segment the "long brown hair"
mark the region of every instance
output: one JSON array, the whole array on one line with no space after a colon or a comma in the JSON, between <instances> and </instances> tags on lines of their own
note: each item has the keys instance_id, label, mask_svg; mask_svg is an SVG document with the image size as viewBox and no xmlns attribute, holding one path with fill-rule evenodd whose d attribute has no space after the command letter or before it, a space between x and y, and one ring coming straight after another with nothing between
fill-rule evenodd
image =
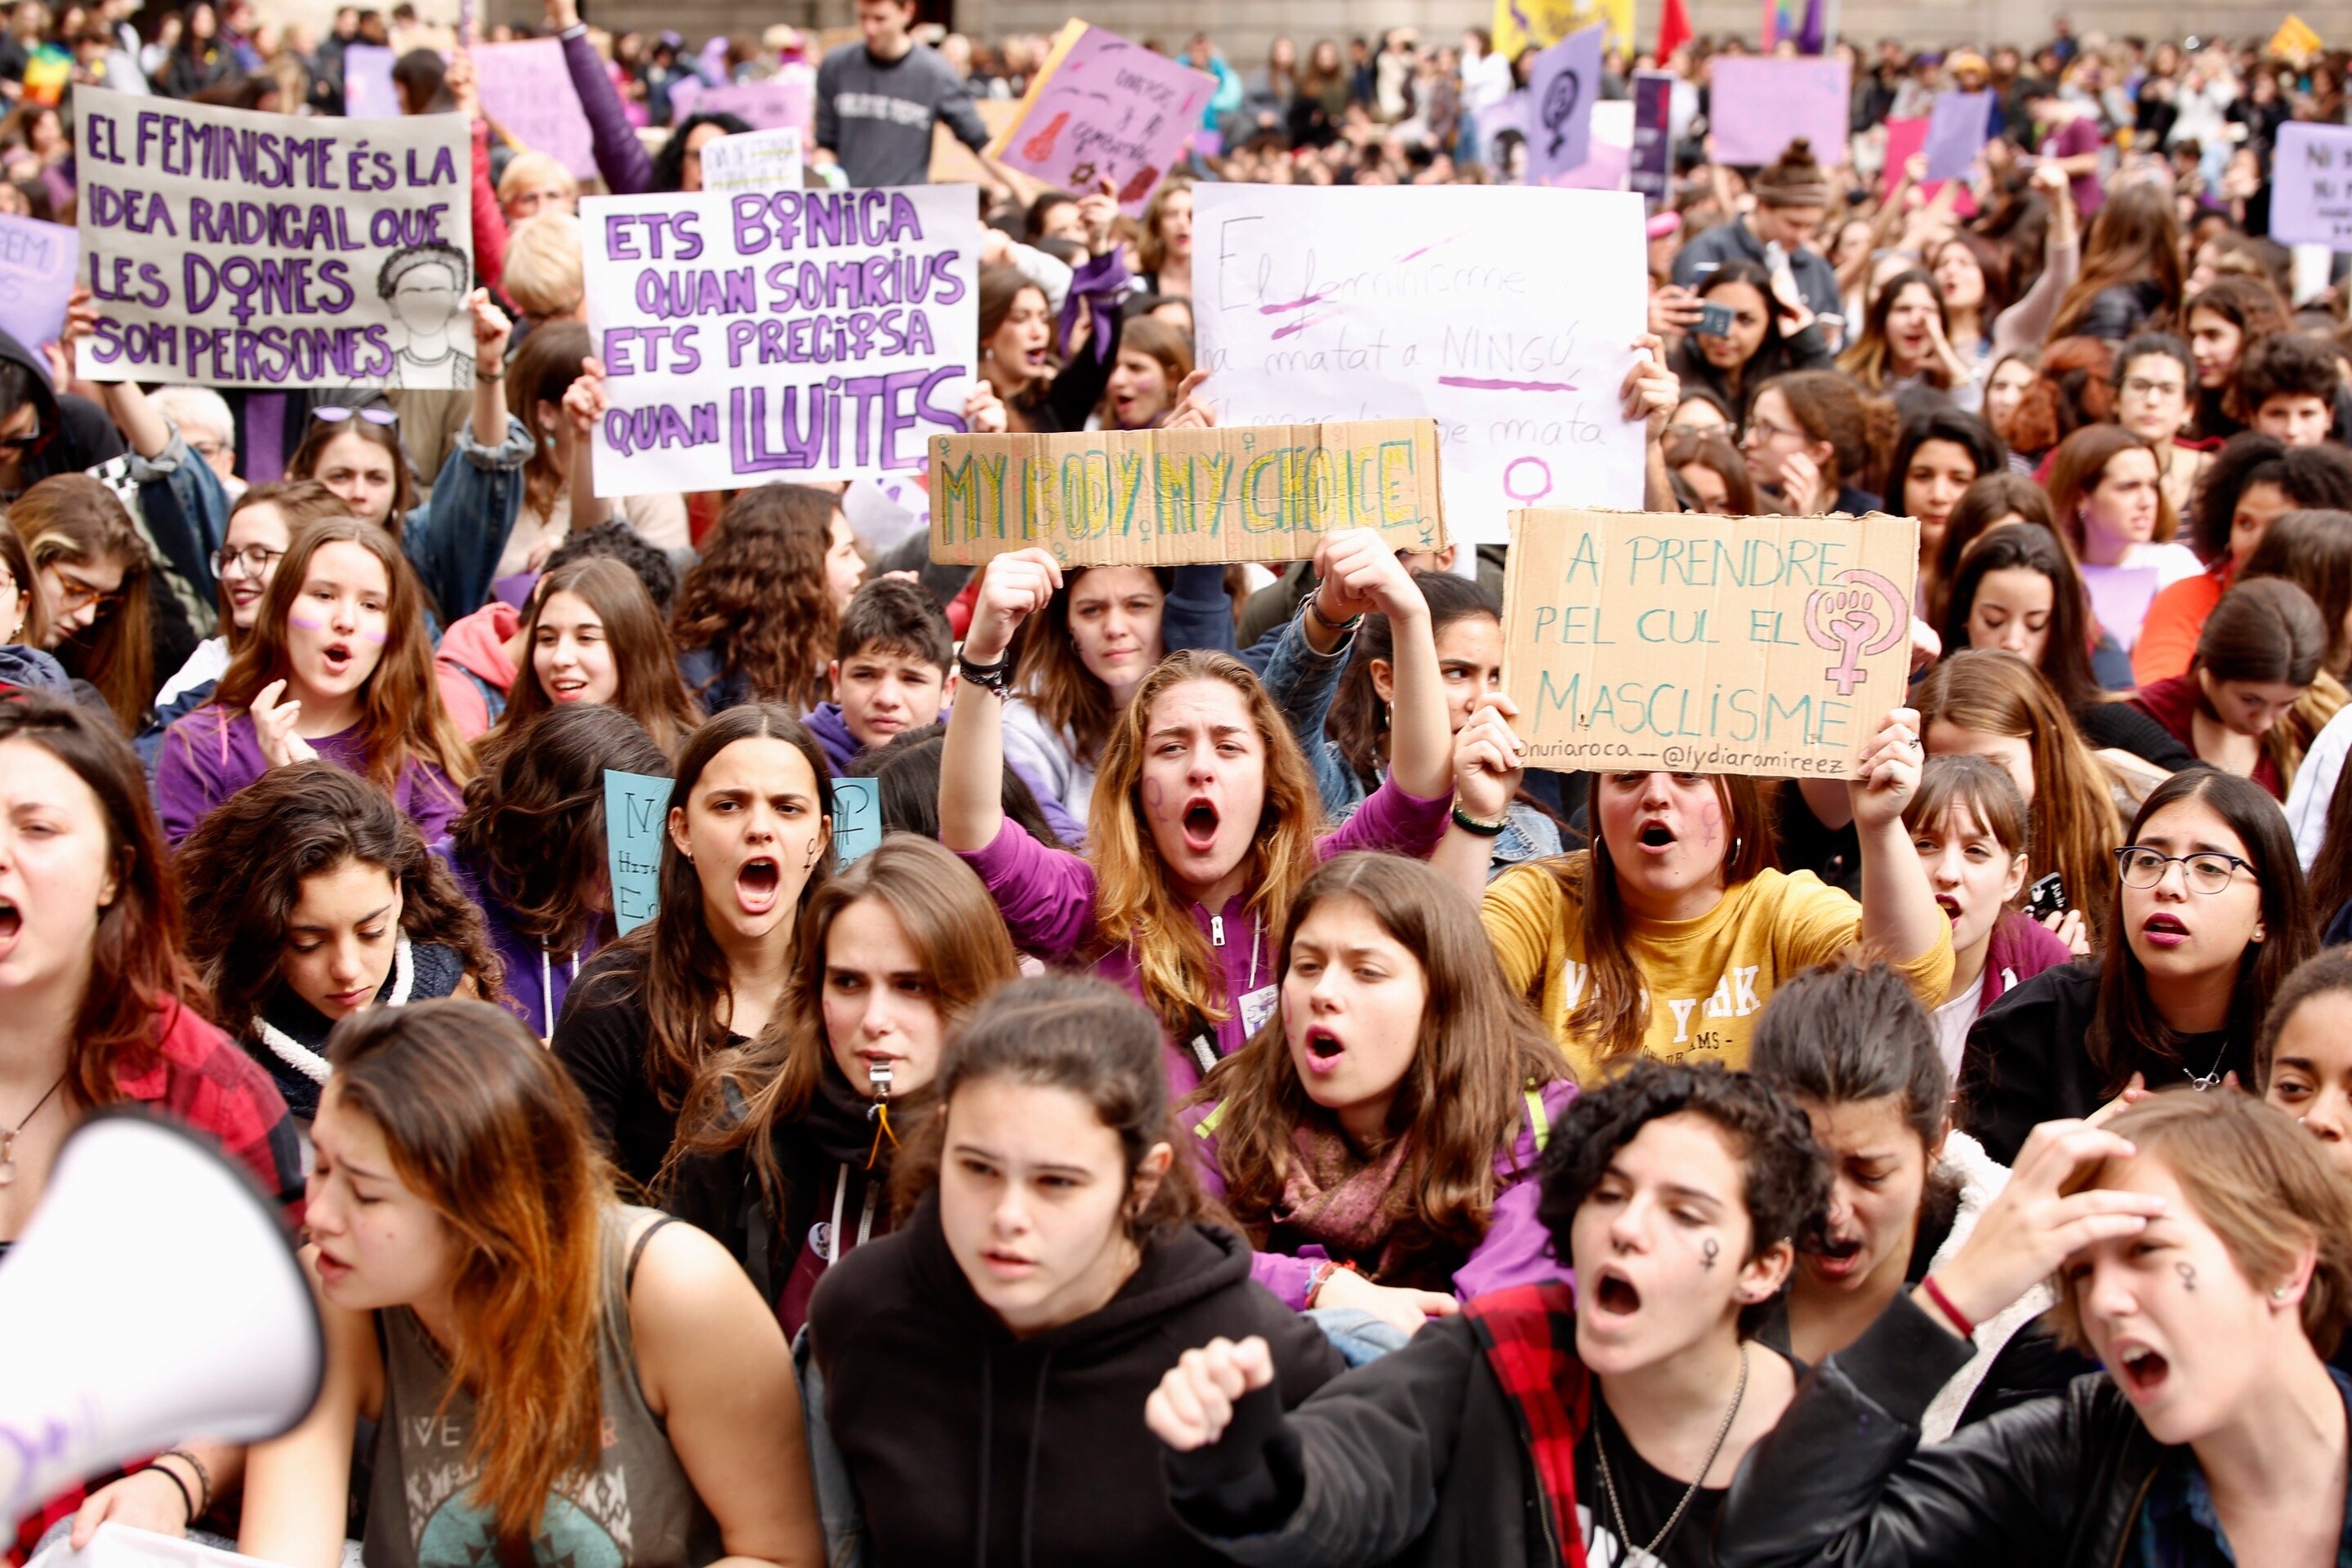
<instances>
[{"instance_id":1,"label":"long brown hair","mask_svg":"<svg viewBox=\"0 0 2352 1568\"><path fill-rule=\"evenodd\" d=\"M2002 468L1980 474L1965 490L1950 514L1925 588L1929 624L1943 626L1963 554L1990 526L2011 515L2056 533L2046 492L2028 477Z\"/></svg>"},{"instance_id":2,"label":"long brown hair","mask_svg":"<svg viewBox=\"0 0 2352 1568\"><path fill-rule=\"evenodd\" d=\"M36 572L53 563L90 564L101 557L113 557L124 565L119 599L87 630L64 637L55 650L68 670L96 686L126 734L139 732L156 689L151 628L150 552L122 503L104 483L83 473L56 475L32 485L8 507L8 521L25 543ZM37 582L27 582L24 590L37 595L41 590Z\"/></svg>"},{"instance_id":3,"label":"long brown hair","mask_svg":"<svg viewBox=\"0 0 2352 1568\"><path fill-rule=\"evenodd\" d=\"M2046 452L2084 426L2112 419L2116 394L2114 375L2116 345L2102 339L2080 336L2052 340L2041 354L2034 380L2023 390L2005 437L2012 451L2029 455Z\"/></svg>"},{"instance_id":4,"label":"long brown hair","mask_svg":"<svg viewBox=\"0 0 2352 1568\"><path fill-rule=\"evenodd\" d=\"M163 837L140 760L111 724L70 701L43 692L25 691L0 704L0 744L19 739L42 749L76 774L97 798L107 827L107 852L115 887L111 900L95 910L89 973L68 1039L68 1092L83 1106L103 1105L124 1098L119 1081L152 1065L159 1017L173 1002L205 1011L205 991L183 952L183 914L177 887L165 864Z\"/></svg>"},{"instance_id":5,"label":"long brown hair","mask_svg":"<svg viewBox=\"0 0 2352 1568\"><path fill-rule=\"evenodd\" d=\"M403 772L411 763L439 767L454 793L473 774L473 753L441 706L432 647L425 632L425 591L394 538L382 529L348 515L318 519L297 529L267 591L250 638L233 657L209 703L227 717L246 712L264 688L291 675L288 620L316 552L331 543L350 543L366 551L382 564L389 587L386 614L387 638L379 663L365 684L360 729L367 777L388 793L397 793Z\"/></svg>"},{"instance_id":6,"label":"long brown hair","mask_svg":"<svg viewBox=\"0 0 2352 1568\"><path fill-rule=\"evenodd\" d=\"M1924 289L1948 334L1950 323L1949 310L1933 278L1925 270L1911 268L1885 281L1866 313L1864 331L1837 360L1837 369L1869 392L1885 395L1893 356L1887 323L1903 290L1914 287ZM1951 378L1939 359L1931 357L1922 371L1927 384L1940 389L1948 387Z\"/></svg>"},{"instance_id":7,"label":"long brown hair","mask_svg":"<svg viewBox=\"0 0 2352 1568\"><path fill-rule=\"evenodd\" d=\"M2104 479L2107 468L2116 457L2136 449L2151 455L2160 477L2162 460L2146 440L2119 426L2103 423L2084 426L2062 441L2052 460L2047 488L2052 513L2061 535L2079 559L2084 551L2085 529L2082 510L2088 499ZM2156 542L2169 542L2178 531L2179 518L2168 495L2157 484L2158 514L2152 539Z\"/></svg>"},{"instance_id":8,"label":"long brown hair","mask_svg":"<svg viewBox=\"0 0 2352 1568\"><path fill-rule=\"evenodd\" d=\"M1071 609L1079 583L1095 568L1077 567L1066 571L1062 589L1052 595L1043 612L1024 626L1015 668L1013 689L1034 708L1053 732L1066 732L1072 740L1074 757L1082 763L1097 763L1119 716L1113 709L1107 685L1085 665L1070 628ZM1146 568L1162 594L1162 614L1174 580L1171 568Z\"/></svg>"},{"instance_id":9,"label":"long brown hair","mask_svg":"<svg viewBox=\"0 0 2352 1568\"><path fill-rule=\"evenodd\" d=\"M341 435L350 434L382 448L389 457L394 475L394 493L383 528L398 540L406 519L417 503L417 480L396 425L381 425L359 416L354 408L340 420L320 419L314 412L294 453L288 458L285 472L288 479L315 480L317 466L326 447ZM365 397L356 400L366 405Z\"/></svg>"},{"instance_id":10,"label":"long brown hair","mask_svg":"<svg viewBox=\"0 0 2352 1568\"><path fill-rule=\"evenodd\" d=\"M807 710L825 698L825 669L839 624L824 565L838 500L829 492L801 485L777 483L740 490L730 500L679 588L669 623L676 646L684 651L709 647L719 654L724 674L741 676L758 699Z\"/></svg>"},{"instance_id":11,"label":"long brown hair","mask_svg":"<svg viewBox=\"0 0 2352 1568\"><path fill-rule=\"evenodd\" d=\"M2094 674L2091 657L2096 628L2091 600L2074 560L2053 530L2036 522L2020 522L1981 534L1962 558L1956 581L1951 584L1942 630L1944 648L1956 652L1970 647L1969 626L1977 596L1986 577L1995 571L2021 570L2042 575L2052 585L2052 606L2039 669L2070 713L2079 714L2107 699Z\"/></svg>"},{"instance_id":12,"label":"long brown hair","mask_svg":"<svg viewBox=\"0 0 2352 1568\"><path fill-rule=\"evenodd\" d=\"M1288 973L1297 931L1315 909L1327 902L1355 899L1421 963L1427 993L1410 1064L1391 1102L1391 1131L1410 1140L1403 1182L1422 1228L1465 1252L1484 1238L1497 1190L1496 1157L1512 1147L1525 1114L1524 1092L1571 1076L1559 1049L1524 1000L1511 993L1475 911L1424 864L1392 855L1354 852L1327 862L1302 888L1283 930L1277 982ZM1283 1198L1298 1129L1328 1119L1306 1093L1288 1045L1281 1005L1247 1044L1215 1066L1193 1098L1223 1104L1216 1136L1228 1209L1261 1248Z\"/></svg>"},{"instance_id":13,"label":"long brown hair","mask_svg":"<svg viewBox=\"0 0 2352 1568\"><path fill-rule=\"evenodd\" d=\"M229 523L248 509L266 505L274 509L288 530L289 539L305 524L320 518L352 515L344 500L316 480L289 479L252 485L238 497L229 510ZM252 633L236 626L225 582L218 586L216 606L219 628L232 652L243 646Z\"/></svg>"},{"instance_id":14,"label":"long brown hair","mask_svg":"<svg viewBox=\"0 0 2352 1568\"><path fill-rule=\"evenodd\" d=\"M858 901L875 901L894 915L919 960L929 997L950 1034L963 1026L989 994L1020 977L1017 956L993 900L977 876L958 856L931 839L893 832L878 847L809 896L802 915L785 992L763 1033L753 1044L720 1054L704 1066L681 1108L679 1148L709 1152L748 1146L772 1215L782 1221L788 1196L771 1133L807 1113L832 1049L824 1020L824 986L831 927L841 913ZM914 1131L901 1097L891 1101L901 1133ZM927 1092L913 1097L917 1115L927 1114L934 1099Z\"/></svg>"},{"instance_id":15,"label":"long brown hair","mask_svg":"<svg viewBox=\"0 0 2352 1568\"><path fill-rule=\"evenodd\" d=\"M2289 685L2303 689L2295 704L2261 737L2260 746L2277 772L2282 791L2291 786L2305 750L2318 727L2308 710L2314 685L2321 680L2331 631L2308 593L2285 577L2267 575L2239 581L2222 595L2201 630L2191 668L2218 682L2241 681ZM2343 701L2339 689L2326 694L2330 715Z\"/></svg>"},{"instance_id":16,"label":"long brown hair","mask_svg":"<svg viewBox=\"0 0 2352 1568\"><path fill-rule=\"evenodd\" d=\"M1625 907L1613 859L1596 816L1589 847L1541 863L1579 909L1579 934L1587 969L1586 989L1568 1020L1568 1030L1591 1039L1594 1058L1605 1062L1639 1053L1650 1017L1648 984L1626 942L1633 918ZM1748 775L1709 775L1733 839L1719 870L1726 890L1751 880L1772 865L1771 822L1759 781Z\"/></svg>"},{"instance_id":17,"label":"long brown hair","mask_svg":"<svg viewBox=\"0 0 2352 1568\"><path fill-rule=\"evenodd\" d=\"M2060 874L2072 906L2099 927L2112 902L2116 879L2113 852L2122 843L2120 820L2098 764L2085 746L2071 716L2042 673L2028 662L2005 651L1968 649L1938 662L1912 692L1923 735L1940 721L1967 731L2025 739L2034 772L2030 864L2034 875Z\"/></svg>"},{"instance_id":18,"label":"long brown hair","mask_svg":"<svg viewBox=\"0 0 2352 1568\"><path fill-rule=\"evenodd\" d=\"M0 515L0 568L16 586L21 620L12 640L38 649L47 647L48 618L44 595L35 575L35 567L25 542L5 515Z\"/></svg>"},{"instance_id":19,"label":"long brown hair","mask_svg":"<svg viewBox=\"0 0 2352 1568\"><path fill-rule=\"evenodd\" d=\"M1114 724L1103 752L1089 813L1090 856L1097 876L1097 931L1104 950L1131 949L1145 1000L1166 1028L1181 1039L1229 1014L1222 965L1170 879L1146 823L1139 787L1150 712L1159 696L1192 680L1223 683L1240 693L1265 754L1265 798L1246 859L1247 904L1254 917L1275 930L1286 929L1292 904L1318 864L1316 839L1322 824L1319 793L1290 728L1255 676L1237 659L1221 653L1193 648L1170 655L1148 675Z\"/></svg>"},{"instance_id":20,"label":"long brown hair","mask_svg":"<svg viewBox=\"0 0 2352 1568\"><path fill-rule=\"evenodd\" d=\"M1794 371L1773 378L1756 390L1758 398L1767 390L1778 390L1797 423L1811 438L1832 444L1832 460L1822 468L1825 500L1832 500L1837 488L1851 486L1871 491L1896 436L1898 420L1891 402L1866 395L1843 373L1832 370Z\"/></svg>"},{"instance_id":21,"label":"long brown hair","mask_svg":"<svg viewBox=\"0 0 2352 1568\"><path fill-rule=\"evenodd\" d=\"M448 1288L452 1307L448 1393L470 1393L478 1413L466 1458L479 1470L470 1495L490 1516L501 1562L524 1562L550 1498L570 1476L593 1471L600 1450L604 1404L598 1356L605 1302L605 1213L614 1203L612 1172L591 1138L585 1104L567 1074L511 1015L481 1001L444 999L354 1014L337 1024L326 1052L335 1068L325 1095L381 1130L397 1179L441 1217L457 1259Z\"/></svg>"},{"instance_id":22,"label":"long brown hair","mask_svg":"<svg viewBox=\"0 0 2352 1568\"><path fill-rule=\"evenodd\" d=\"M2097 296L2110 288L2153 283L2158 302L2147 319L2146 330L2168 330L2184 292L2180 227L2171 195L2162 188L2143 184L2126 186L2110 195L2094 219L2085 238L2078 277L2061 300L2046 342L2079 333Z\"/></svg>"},{"instance_id":23,"label":"long brown hair","mask_svg":"<svg viewBox=\"0 0 2352 1568\"><path fill-rule=\"evenodd\" d=\"M355 863L383 870L401 895L400 930L414 942L437 943L454 950L486 999L501 995L501 963L490 945L482 914L466 896L445 864L431 853L417 828L379 788L330 763L312 761L273 769L205 816L183 845L174 866L189 907L188 954L201 968L224 1023L242 1031L261 1015L279 980L287 930L306 879Z\"/></svg>"},{"instance_id":24,"label":"long brown hair","mask_svg":"<svg viewBox=\"0 0 2352 1568\"><path fill-rule=\"evenodd\" d=\"M593 555L563 564L540 580L521 630L522 667L509 690L507 706L493 731L479 743L486 759L502 750L523 725L554 707L535 673L535 654L540 619L554 595L566 592L583 600L597 616L614 659L618 683L612 704L637 721L667 755L675 755L686 736L698 725L702 716L680 677L673 647L652 598L635 572L617 558Z\"/></svg>"},{"instance_id":25,"label":"long brown hair","mask_svg":"<svg viewBox=\"0 0 2352 1568\"><path fill-rule=\"evenodd\" d=\"M524 511L538 518L551 517L557 500L568 488L570 477L555 446L545 438L536 411L541 402L561 405L568 387L578 378L592 343L584 322L548 320L533 328L516 353L507 374L507 403L509 413L531 436L531 453L524 466Z\"/></svg>"}]
</instances>

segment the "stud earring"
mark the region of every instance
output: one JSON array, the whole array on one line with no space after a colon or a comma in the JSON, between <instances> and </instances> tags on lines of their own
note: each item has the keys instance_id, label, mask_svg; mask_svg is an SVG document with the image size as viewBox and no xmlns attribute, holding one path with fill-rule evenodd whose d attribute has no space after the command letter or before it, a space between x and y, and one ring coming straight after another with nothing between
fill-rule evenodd
<instances>
[{"instance_id":1,"label":"stud earring","mask_svg":"<svg viewBox=\"0 0 2352 1568\"><path fill-rule=\"evenodd\" d=\"M2270 1293L2272 1299L2275 1301L2284 1302L2288 1295L2288 1290L2286 1287L2281 1286L2273 1289Z\"/></svg>"}]
</instances>

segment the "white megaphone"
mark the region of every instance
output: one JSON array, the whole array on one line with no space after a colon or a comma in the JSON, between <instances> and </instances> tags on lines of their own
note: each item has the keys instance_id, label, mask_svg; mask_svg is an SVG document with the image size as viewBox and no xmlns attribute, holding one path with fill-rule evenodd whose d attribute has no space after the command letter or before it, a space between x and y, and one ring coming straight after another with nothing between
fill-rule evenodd
<instances>
[{"instance_id":1,"label":"white megaphone","mask_svg":"<svg viewBox=\"0 0 2352 1568\"><path fill-rule=\"evenodd\" d=\"M85 1479L194 1436L246 1443L282 1435L307 1415L319 1393L325 1359L320 1316L285 1223L248 1174L196 1133L126 1107L95 1111L62 1144L42 1202L0 1268L0 1525L15 1520Z\"/></svg>"}]
</instances>

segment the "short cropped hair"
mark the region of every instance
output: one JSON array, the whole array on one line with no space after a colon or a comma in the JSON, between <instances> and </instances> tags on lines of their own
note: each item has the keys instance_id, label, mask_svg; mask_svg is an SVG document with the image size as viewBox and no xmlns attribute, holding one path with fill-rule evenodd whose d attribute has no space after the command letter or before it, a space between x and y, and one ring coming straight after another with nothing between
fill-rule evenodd
<instances>
[{"instance_id":1,"label":"short cropped hair","mask_svg":"<svg viewBox=\"0 0 2352 1568\"><path fill-rule=\"evenodd\" d=\"M2342 381L2341 362L2337 350L2317 335L2305 332L2282 332L2262 340L2247 349L2237 371L2237 404L2244 418L2251 420L2270 398L2284 396L2311 396L2333 406L2336 390Z\"/></svg>"},{"instance_id":2,"label":"short cropped hair","mask_svg":"<svg viewBox=\"0 0 2352 1568\"><path fill-rule=\"evenodd\" d=\"M515 305L529 316L541 319L562 316L574 310L584 297L583 234L579 218L571 213L556 210L539 213L522 221L510 231L504 257L501 287Z\"/></svg>"},{"instance_id":3,"label":"short cropped hair","mask_svg":"<svg viewBox=\"0 0 2352 1568\"><path fill-rule=\"evenodd\" d=\"M868 647L908 655L946 671L951 658L953 637L951 627L934 596L919 584L899 577L877 577L861 585L844 612L837 637L835 657L845 661Z\"/></svg>"}]
</instances>

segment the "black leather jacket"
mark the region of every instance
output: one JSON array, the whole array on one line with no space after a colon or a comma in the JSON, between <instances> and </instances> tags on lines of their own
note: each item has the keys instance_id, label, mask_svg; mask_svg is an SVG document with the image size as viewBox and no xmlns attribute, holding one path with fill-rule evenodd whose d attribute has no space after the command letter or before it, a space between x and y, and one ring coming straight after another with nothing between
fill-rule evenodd
<instances>
[{"instance_id":1,"label":"black leather jacket","mask_svg":"<svg viewBox=\"0 0 2352 1568\"><path fill-rule=\"evenodd\" d=\"M1995 1563L2003 1568L2116 1568L2131 1542L2142 1504L2165 1453L2105 1373L2077 1378L2064 1393L2011 1407L1929 1447L1919 1447L1919 1420L1933 1395L1969 1358L1971 1348L1916 1307L1907 1295L1898 1297L1857 1342L1829 1358L1806 1380L1779 1426L1744 1461L1720 1518L1715 1550L1721 1568L1793 1568L1809 1563L1850 1568L1937 1568Z\"/></svg>"}]
</instances>

